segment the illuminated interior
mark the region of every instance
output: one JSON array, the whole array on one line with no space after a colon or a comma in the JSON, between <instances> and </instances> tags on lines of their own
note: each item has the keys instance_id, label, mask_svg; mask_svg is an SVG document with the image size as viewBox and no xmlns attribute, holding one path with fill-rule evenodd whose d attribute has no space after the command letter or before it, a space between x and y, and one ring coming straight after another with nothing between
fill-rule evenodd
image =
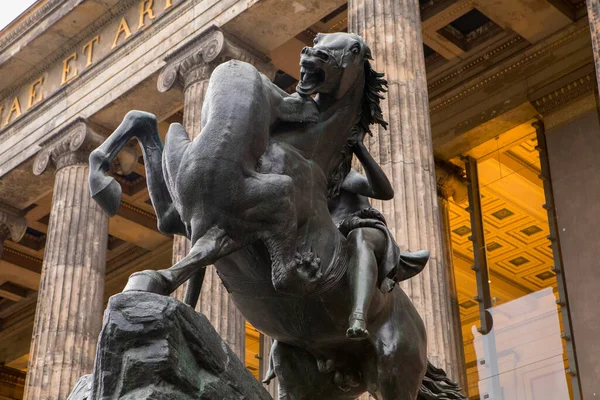
<instances>
[{"instance_id":1,"label":"illuminated interior","mask_svg":"<svg viewBox=\"0 0 600 400\"><path fill-rule=\"evenodd\" d=\"M259 379L260 351L260 335L259 331L255 328L248 322L246 322L245 352L245 364L248 369L253 375L257 379Z\"/></svg>"},{"instance_id":2,"label":"illuminated interior","mask_svg":"<svg viewBox=\"0 0 600 400\"><path fill-rule=\"evenodd\" d=\"M516 349L528 337L540 346L549 347L544 338L550 332L547 323L555 327L556 334L548 338L557 350L559 366L552 367L553 381L560 381L562 391L567 388L564 370L568 367L564 344L560 337L562 322L555 301L558 297L557 280L552 268L554 264L546 211L543 207L545 200L543 182L540 178L540 162L535 131L530 124L524 124L470 151L469 155L477 160L490 287L495 320L498 315L498 322L494 329L502 332L497 332L493 350L498 352L496 361L500 364L498 375L508 379L507 374L512 374L512 387L534 385L522 380L549 379L550 367L537 364L540 354L523 356L523 349ZM470 216L466 209L468 202L457 204L451 201L449 214L455 276L462 328L468 384L469 399L485 398L490 393L480 393L489 383L486 376L480 376L485 363L482 359L482 347L475 351L482 336L475 329L480 326L475 272L470 268L473 264L473 245L469 238L471 234ZM506 393L506 382L503 396L512 400L545 398L539 390L513 398ZM525 371L521 357L531 360L535 373ZM498 312L507 311L504 320L505 327L500 328L502 317ZM508 349L500 355L502 345ZM527 351L535 351L529 343ZM504 338L513 336L507 344ZM519 315L510 315L515 309ZM511 357L515 360L507 361Z\"/></svg>"}]
</instances>

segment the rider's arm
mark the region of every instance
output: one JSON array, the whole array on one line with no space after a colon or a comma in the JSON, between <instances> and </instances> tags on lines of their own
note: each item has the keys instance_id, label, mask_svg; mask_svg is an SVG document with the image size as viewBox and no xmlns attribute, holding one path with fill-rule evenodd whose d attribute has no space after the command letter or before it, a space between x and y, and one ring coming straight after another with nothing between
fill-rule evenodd
<instances>
[{"instance_id":1,"label":"rider's arm","mask_svg":"<svg viewBox=\"0 0 600 400\"><path fill-rule=\"evenodd\" d=\"M354 147L354 152L364 168L367 176L366 177L353 170L348 175L342 186L345 190L368 197L383 200L387 200L392 199L394 195L394 191L390 182L385 173L378 164L372 157L360 139Z\"/></svg>"}]
</instances>

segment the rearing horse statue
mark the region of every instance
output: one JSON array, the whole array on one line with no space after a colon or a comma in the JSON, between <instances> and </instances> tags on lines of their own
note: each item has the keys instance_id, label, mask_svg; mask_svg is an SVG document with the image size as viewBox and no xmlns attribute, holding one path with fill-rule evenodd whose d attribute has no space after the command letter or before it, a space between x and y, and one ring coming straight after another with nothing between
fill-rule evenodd
<instances>
[{"instance_id":1,"label":"rearing horse statue","mask_svg":"<svg viewBox=\"0 0 600 400\"><path fill-rule=\"evenodd\" d=\"M348 259L346 238L335 225L328 210L328 197L338 191L350 169L352 154L348 142L367 132L372 123L384 123L378 102L387 82L370 67L371 51L358 35L343 33L317 35L314 47L301 51L301 79L295 95L286 94L249 64L232 60L217 67L211 77L202 112L202 134L191 141L181 124L171 124L163 150L154 115L138 111L129 112L116 130L90 157L90 188L93 198L112 216L120 203L120 186L106 173L117 154L132 136L137 138L143 151L150 196L158 218L158 227L163 233L184 235L192 241L191 253L167 270L138 272L131 276L125 290L147 291L167 295L190 278L186 302L193 306L197 301L206 265L214 264L233 300L249 323L276 340L271 353L272 376L279 377L279 400L332 400L353 399L367 391L379 400L463 399L455 385L427 361L425 327L413 304L399 286L389 293L377 291L370 302L367 325L370 337L356 342L346 337L350 289L346 278Z\"/></svg>"}]
</instances>

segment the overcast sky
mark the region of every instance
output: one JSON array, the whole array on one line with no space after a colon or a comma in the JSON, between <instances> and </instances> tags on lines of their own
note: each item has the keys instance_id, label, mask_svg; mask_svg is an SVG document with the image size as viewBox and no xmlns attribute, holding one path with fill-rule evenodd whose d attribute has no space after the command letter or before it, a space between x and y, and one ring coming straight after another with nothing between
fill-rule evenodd
<instances>
[{"instance_id":1,"label":"overcast sky","mask_svg":"<svg viewBox=\"0 0 600 400\"><path fill-rule=\"evenodd\" d=\"M0 30L2 29L21 14L24 11L37 0L0 0L0 4L2 5L2 10L0 13Z\"/></svg>"}]
</instances>

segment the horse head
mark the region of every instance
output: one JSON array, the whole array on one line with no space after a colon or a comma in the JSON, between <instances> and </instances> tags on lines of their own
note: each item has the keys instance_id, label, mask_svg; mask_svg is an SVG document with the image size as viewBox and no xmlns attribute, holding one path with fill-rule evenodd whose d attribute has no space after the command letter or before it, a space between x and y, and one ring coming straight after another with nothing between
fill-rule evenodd
<instances>
[{"instance_id":1,"label":"horse head","mask_svg":"<svg viewBox=\"0 0 600 400\"><path fill-rule=\"evenodd\" d=\"M348 92L359 80L360 76L364 74L365 63L371 58L371 51L359 35L344 33L323 34L319 33L315 38L313 47L306 47L302 50L300 63L301 69L299 82L295 91L302 95L311 95L317 93L323 96L333 96L336 100L344 97Z\"/></svg>"},{"instance_id":2,"label":"horse head","mask_svg":"<svg viewBox=\"0 0 600 400\"><path fill-rule=\"evenodd\" d=\"M360 36L352 33L341 33L323 34L319 33L315 38L313 47L306 47L302 50L300 64L301 68L300 79L296 89L299 94L305 96L316 94L316 101L322 112L327 109L339 107L352 112L349 119L349 129L344 134L341 151L332 161L328 173L328 194L330 198L337 195L343 181L350 170L353 152L352 148L357 140L362 140L366 133L371 133L369 125L378 124L387 129L387 122L383 119L380 101L387 90L387 83L383 73L377 72L371 66L372 55L370 49ZM348 107L349 103L355 107Z\"/></svg>"}]
</instances>

